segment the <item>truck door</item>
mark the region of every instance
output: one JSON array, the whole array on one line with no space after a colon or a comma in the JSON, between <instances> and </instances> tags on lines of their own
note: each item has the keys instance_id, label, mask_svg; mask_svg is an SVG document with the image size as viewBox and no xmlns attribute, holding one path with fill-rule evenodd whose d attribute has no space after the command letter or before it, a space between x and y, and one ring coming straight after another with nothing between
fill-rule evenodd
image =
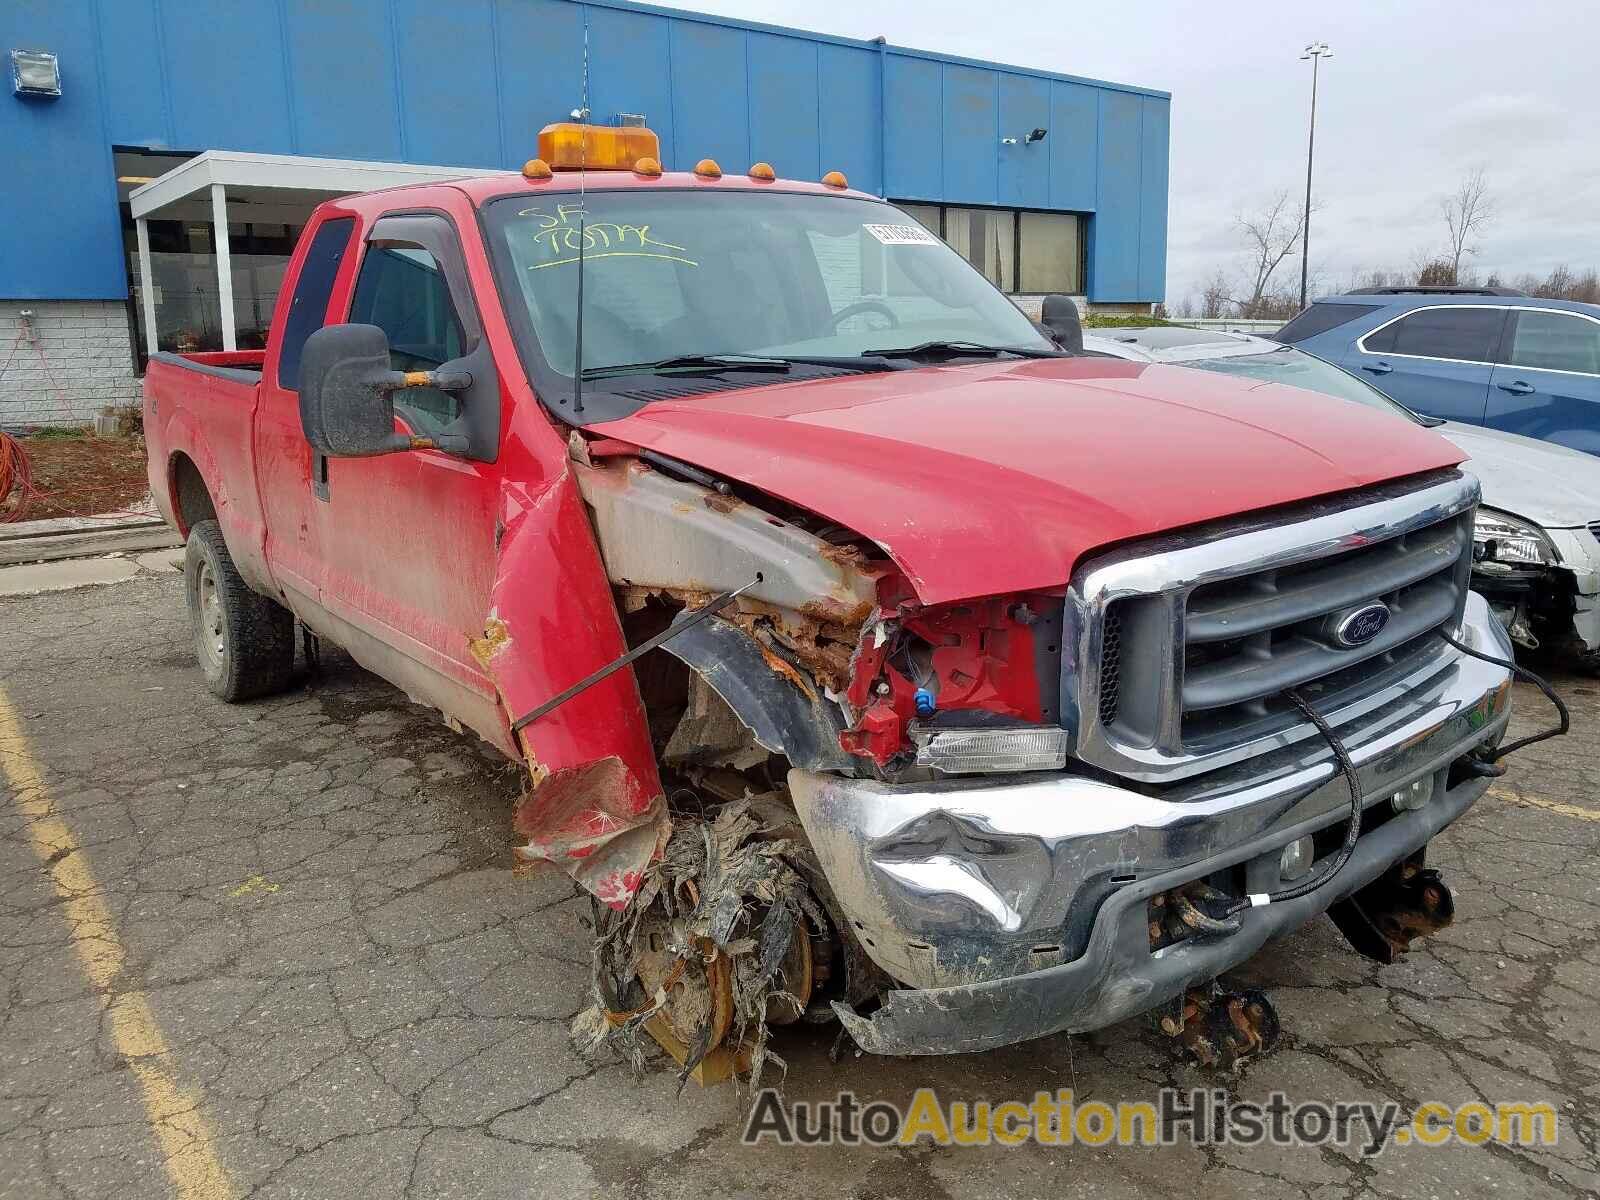
<instances>
[{"instance_id":1,"label":"truck door","mask_svg":"<svg viewBox=\"0 0 1600 1200\"><path fill-rule=\"evenodd\" d=\"M468 638L482 633L495 571L495 529L498 477L496 466L438 450L327 460L325 482L316 494L323 577L322 607L339 627L336 637L359 662L487 736L504 737L495 688L468 651ZM381 217L365 235L346 320L381 327L388 337L394 370L426 370L473 351L484 338L455 228L448 216L434 212ZM396 393L397 421L414 434L437 432L461 413L462 394L415 388Z\"/></svg>"},{"instance_id":2,"label":"truck door","mask_svg":"<svg viewBox=\"0 0 1600 1200\"><path fill-rule=\"evenodd\" d=\"M345 215L328 217L306 232L298 261L291 265L292 293L275 318L274 328L281 331L268 351L252 431L252 452L264 523L264 552L270 574L283 602L315 629L321 596L321 556L313 493L321 456L313 456L302 430L299 411L299 374L301 355L306 339L325 324L336 282L355 253L356 217Z\"/></svg>"}]
</instances>

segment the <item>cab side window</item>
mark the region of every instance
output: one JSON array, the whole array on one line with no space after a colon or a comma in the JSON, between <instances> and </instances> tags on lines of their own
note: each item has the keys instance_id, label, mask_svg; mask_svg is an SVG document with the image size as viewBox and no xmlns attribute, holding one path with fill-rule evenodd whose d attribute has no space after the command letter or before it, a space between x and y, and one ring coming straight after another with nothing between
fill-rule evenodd
<instances>
[{"instance_id":1,"label":"cab side window","mask_svg":"<svg viewBox=\"0 0 1600 1200\"><path fill-rule=\"evenodd\" d=\"M1577 316L1541 311L1526 311L1515 314L1515 327L1506 361L1513 365L1531 368L1600 375L1600 324Z\"/></svg>"},{"instance_id":2,"label":"cab side window","mask_svg":"<svg viewBox=\"0 0 1600 1200\"><path fill-rule=\"evenodd\" d=\"M303 261L286 319L280 345L277 373L279 386L289 390L298 390L300 364L304 345L309 336L323 326L335 279L354 231L354 217L328 219L319 226Z\"/></svg>"},{"instance_id":3,"label":"cab side window","mask_svg":"<svg viewBox=\"0 0 1600 1200\"><path fill-rule=\"evenodd\" d=\"M464 353L466 340L441 265L429 251L418 245L395 241L370 242L360 270L348 319L352 323L377 325L387 334L392 369L399 371L432 370ZM460 397L431 388L407 388L395 394L396 409L418 430L438 430L460 416Z\"/></svg>"}]
</instances>

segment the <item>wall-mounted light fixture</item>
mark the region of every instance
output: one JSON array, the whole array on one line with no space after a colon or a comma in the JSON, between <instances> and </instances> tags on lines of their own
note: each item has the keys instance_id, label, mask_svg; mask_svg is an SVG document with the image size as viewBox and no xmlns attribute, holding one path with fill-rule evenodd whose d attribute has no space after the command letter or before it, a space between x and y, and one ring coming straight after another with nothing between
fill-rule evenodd
<instances>
[{"instance_id":1,"label":"wall-mounted light fixture","mask_svg":"<svg viewBox=\"0 0 1600 1200\"><path fill-rule=\"evenodd\" d=\"M43 98L53 98L61 96L59 64L56 56L48 52L12 48L10 52L13 80L14 95Z\"/></svg>"},{"instance_id":2,"label":"wall-mounted light fixture","mask_svg":"<svg viewBox=\"0 0 1600 1200\"><path fill-rule=\"evenodd\" d=\"M1032 144L1043 140L1047 134L1047 129L1035 127L1021 139L1014 136L1001 137L1001 145L1011 146L1019 144Z\"/></svg>"}]
</instances>

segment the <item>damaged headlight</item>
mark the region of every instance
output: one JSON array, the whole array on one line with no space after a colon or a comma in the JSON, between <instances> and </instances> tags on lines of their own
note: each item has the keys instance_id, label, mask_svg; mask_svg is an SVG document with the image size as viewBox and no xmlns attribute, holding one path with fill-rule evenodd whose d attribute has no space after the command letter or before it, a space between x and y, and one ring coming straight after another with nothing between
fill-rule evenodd
<instances>
[{"instance_id":1,"label":"damaged headlight","mask_svg":"<svg viewBox=\"0 0 1600 1200\"><path fill-rule=\"evenodd\" d=\"M1475 515L1473 557L1475 563L1490 562L1512 565L1548 565L1556 561L1553 545L1538 526L1506 513L1495 510L1480 508Z\"/></svg>"},{"instance_id":2,"label":"damaged headlight","mask_svg":"<svg viewBox=\"0 0 1600 1200\"><path fill-rule=\"evenodd\" d=\"M1066 763L1068 735L1064 729L1041 727L993 727L932 729L918 723L911 726L909 733L917 748L917 764L952 774L1015 772L1062 769Z\"/></svg>"}]
</instances>

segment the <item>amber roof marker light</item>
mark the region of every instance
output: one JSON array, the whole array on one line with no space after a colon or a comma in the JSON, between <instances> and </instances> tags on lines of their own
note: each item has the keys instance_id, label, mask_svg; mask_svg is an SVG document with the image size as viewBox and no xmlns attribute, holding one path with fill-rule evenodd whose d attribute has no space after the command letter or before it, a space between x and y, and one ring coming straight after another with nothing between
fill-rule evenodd
<instances>
[{"instance_id":1,"label":"amber roof marker light","mask_svg":"<svg viewBox=\"0 0 1600 1200\"><path fill-rule=\"evenodd\" d=\"M693 170L694 175L700 178L710 180L721 179L722 171L719 164L714 159L706 158L697 162Z\"/></svg>"},{"instance_id":2,"label":"amber roof marker light","mask_svg":"<svg viewBox=\"0 0 1600 1200\"><path fill-rule=\"evenodd\" d=\"M633 165L633 173L637 176L645 178L659 178L663 173L663 166L655 157L642 157Z\"/></svg>"},{"instance_id":3,"label":"amber roof marker light","mask_svg":"<svg viewBox=\"0 0 1600 1200\"><path fill-rule=\"evenodd\" d=\"M534 158L527 161L521 169L521 174L528 180L534 182L544 182L553 178L553 172L549 164L543 158Z\"/></svg>"},{"instance_id":4,"label":"amber roof marker light","mask_svg":"<svg viewBox=\"0 0 1600 1200\"><path fill-rule=\"evenodd\" d=\"M765 182L772 182L777 178L774 168L767 162L757 162L750 167L748 177L753 180Z\"/></svg>"},{"instance_id":5,"label":"amber roof marker light","mask_svg":"<svg viewBox=\"0 0 1600 1200\"><path fill-rule=\"evenodd\" d=\"M841 171L833 170L826 173L821 179L821 183L826 186L839 189L844 189L848 187L847 177Z\"/></svg>"}]
</instances>

